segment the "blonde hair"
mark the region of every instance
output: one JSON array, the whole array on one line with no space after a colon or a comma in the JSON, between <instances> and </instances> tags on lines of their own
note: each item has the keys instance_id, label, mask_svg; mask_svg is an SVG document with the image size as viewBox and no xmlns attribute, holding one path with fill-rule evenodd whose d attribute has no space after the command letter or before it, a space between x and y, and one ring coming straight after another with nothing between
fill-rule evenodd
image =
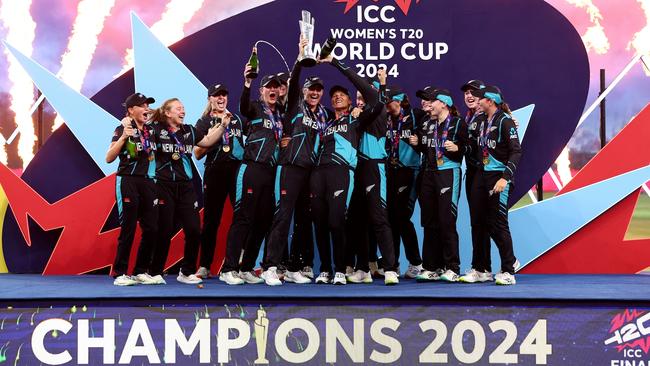
<instances>
[{"instance_id":1,"label":"blonde hair","mask_svg":"<svg viewBox=\"0 0 650 366\"><path fill-rule=\"evenodd\" d=\"M152 117L152 121L156 121L162 123L166 125L168 124L167 118L165 114L165 112L171 110L171 104L175 102L179 102L181 101L177 98L173 98L166 100L160 107L155 110Z\"/></svg>"},{"instance_id":2,"label":"blonde hair","mask_svg":"<svg viewBox=\"0 0 650 366\"><path fill-rule=\"evenodd\" d=\"M208 100L207 104L201 116L202 118L208 116L210 116L212 111L212 105L210 101Z\"/></svg>"}]
</instances>

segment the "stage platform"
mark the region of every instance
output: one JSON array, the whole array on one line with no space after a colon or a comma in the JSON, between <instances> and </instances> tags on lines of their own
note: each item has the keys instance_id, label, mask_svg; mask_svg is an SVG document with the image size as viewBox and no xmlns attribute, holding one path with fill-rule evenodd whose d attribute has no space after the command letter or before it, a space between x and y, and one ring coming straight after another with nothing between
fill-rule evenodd
<instances>
[{"instance_id":1,"label":"stage platform","mask_svg":"<svg viewBox=\"0 0 650 366\"><path fill-rule=\"evenodd\" d=\"M650 275L517 275L518 285L425 283L402 279L398 286L386 287L381 279L366 285L298 285L289 283L276 287L257 285L228 286L214 278L206 280L203 288L178 283L174 276L166 276L168 285L117 287L107 275L52 276L0 274L0 361L9 360L15 365L58 364L130 364L144 365L161 364L198 365L203 364L274 365L297 364L321 365L380 364L407 365L425 364L596 365L648 365L650 344ZM52 363L54 359L68 362Z\"/></svg>"},{"instance_id":2,"label":"stage platform","mask_svg":"<svg viewBox=\"0 0 650 366\"><path fill-rule=\"evenodd\" d=\"M123 287L113 286L111 277L96 275L68 276L50 276L15 274L0 275L0 301L5 303L40 300L141 300L204 300L208 299L270 301L282 301L359 300L371 301L398 300L402 302L429 300L476 300L537 302L541 301L574 302L650 303L650 275L517 275L517 284L513 286L496 286L494 282L474 284L434 282L430 283L419 283L410 279L400 279L400 285L384 287L383 280L376 278L373 284L349 284L344 286L286 283L281 286L271 287L264 284L229 286L215 278L205 279L203 288L179 283L173 275L165 276L167 285L148 286L142 285Z\"/></svg>"}]
</instances>

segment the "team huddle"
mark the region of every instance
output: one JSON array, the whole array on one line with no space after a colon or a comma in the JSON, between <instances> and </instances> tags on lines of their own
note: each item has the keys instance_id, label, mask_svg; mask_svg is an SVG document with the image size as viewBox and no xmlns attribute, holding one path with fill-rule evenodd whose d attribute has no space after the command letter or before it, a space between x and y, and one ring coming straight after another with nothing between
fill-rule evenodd
<instances>
[{"instance_id":1,"label":"team huddle","mask_svg":"<svg viewBox=\"0 0 650 366\"><path fill-rule=\"evenodd\" d=\"M303 65L297 60L291 72L263 76L259 86L259 99L252 100L251 65L246 65L238 115L228 109L228 89L223 84L210 85L206 109L195 126L184 123L185 111L181 100L169 99L153 112L148 106L156 101L137 92L125 99L126 116L115 131L106 159L108 163L118 159L116 198L121 229L112 273L115 285L161 284L172 237L181 226L185 237L184 253L177 281L197 285L210 274L222 212L227 196L233 206L233 218L228 233L225 259L218 278L230 285L265 283L274 287L284 282L328 284L373 283L373 276L383 276L386 286L399 283L399 255L401 242L409 265L404 276L418 281L479 282L495 281L498 285L514 285L517 262L508 225L508 197L521 152L516 124L499 88L474 79L462 86L467 113L462 118L448 90L429 85L416 93L421 107L412 106L406 93L394 85L387 85L386 70L379 70L377 78L363 78L331 55L319 62L335 68L357 89L355 105L348 89L338 84L329 88L330 108L321 103L326 83L316 75L301 80ZM461 276L458 233L456 229L457 209L461 191L463 158L466 164L465 188L470 210L472 237L472 269ZM192 155L206 161L203 180L204 220L201 228L197 195L193 182ZM132 276L128 274L129 255L139 221L142 235ZM415 227L411 220L416 200L419 204L424 237L420 253ZM501 269L493 277L490 254L492 239L498 247ZM254 268L263 242L264 246L261 275ZM320 255L320 271L314 275L314 246ZM299 56L307 43L301 41Z\"/></svg>"}]
</instances>

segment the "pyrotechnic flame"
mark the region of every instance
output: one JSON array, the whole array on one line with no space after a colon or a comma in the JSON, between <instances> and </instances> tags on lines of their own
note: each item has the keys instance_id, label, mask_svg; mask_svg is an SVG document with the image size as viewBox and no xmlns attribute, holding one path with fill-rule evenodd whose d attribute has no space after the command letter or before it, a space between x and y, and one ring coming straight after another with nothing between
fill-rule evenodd
<instances>
[{"instance_id":1,"label":"pyrotechnic flame","mask_svg":"<svg viewBox=\"0 0 650 366\"><path fill-rule=\"evenodd\" d=\"M595 6L591 0L567 0L568 3L580 8L585 8L594 26L589 27L581 38L587 49L587 51L592 50L598 54L606 54L610 46L609 41L601 24L603 18L598 7Z\"/></svg>"},{"instance_id":2,"label":"pyrotechnic flame","mask_svg":"<svg viewBox=\"0 0 650 366\"><path fill-rule=\"evenodd\" d=\"M164 13L162 14L161 19L150 28L153 34L164 44L168 46L182 39L185 35L183 28L192 18L197 11L202 7L204 0L171 0L167 5ZM125 59L125 64L122 69L115 77L119 76L133 67L133 49L127 49Z\"/></svg>"},{"instance_id":3,"label":"pyrotechnic flame","mask_svg":"<svg viewBox=\"0 0 650 366\"><path fill-rule=\"evenodd\" d=\"M15 121L21 134L18 145L18 152L23 161L23 168L27 166L33 157L33 151L35 139L33 121L29 111L34 99L34 87L31 79L14 57L8 57L9 64L8 71L8 77L12 85L9 92L11 96L11 109L15 114ZM0 8L0 18L7 29L6 42L12 45L28 57L32 55L36 24L30 15L31 0L23 0L19 1L2 1ZM6 164L6 152L1 148L2 156L0 160ZM5 55L9 51L5 49Z\"/></svg>"},{"instance_id":4,"label":"pyrotechnic flame","mask_svg":"<svg viewBox=\"0 0 650 366\"><path fill-rule=\"evenodd\" d=\"M646 55L645 59L650 61L650 0L637 0L640 4L646 19L646 23L645 27L635 34L632 40L628 45L627 50L634 48L638 54ZM650 69L644 68L646 75L650 77Z\"/></svg>"},{"instance_id":5,"label":"pyrotechnic flame","mask_svg":"<svg viewBox=\"0 0 650 366\"><path fill-rule=\"evenodd\" d=\"M115 3L115 0L81 0L78 5L76 18L73 25L72 32L66 51L62 57L61 63L60 78L68 85L76 91L80 91L97 46L98 42L98 37L104 27L104 23ZM64 122L58 115L52 129L53 131L57 128Z\"/></svg>"}]
</instances>

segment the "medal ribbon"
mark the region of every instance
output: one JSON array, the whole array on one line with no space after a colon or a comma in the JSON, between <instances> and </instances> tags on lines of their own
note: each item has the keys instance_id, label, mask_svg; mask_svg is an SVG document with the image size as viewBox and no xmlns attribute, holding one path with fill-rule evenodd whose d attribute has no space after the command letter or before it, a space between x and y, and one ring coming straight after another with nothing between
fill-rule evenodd
<instances>
[{"instance_id":1,"label":"medal ribbon","mask_svg":"<svg viewBox=\"0 0 650 366\"><path fill-rule=\"evenodd\" d=\"M435 144L436 158L441 160L443 156L443 146L447 139L449 126L451 119L451 114L449 114L445 121L445 125L439 140L438 129L439 124L437 120L434 123Z\"/></svg>"},{"instance_id":2,"label":"medal ribbon","mask_svg":"<svg viewBox=\"0 0 650 366\"><path fill-rule=\"evenodd\" d=\"M481 126L480 131L479 142L482 149L482 157L484 160L489 157L488 148L488 136L490 132L491 127L495 117L500 110L497 110L484 128L483 129L484 121Z\"/></svg>"},{"instance_id":3,"label":"medal ribbon","mask_svg":"<svg viewBox=\"0 0 650 366\"><path fill-rule=\"evenodd\" d=\"M272 128L276 141L280 141L282 137L282 133L283 127L281 121L282 117L279 111L277 105L275 112L271 111L271 110L265 102L262 102L264 113L268 116L272 123Z\"/></svg>"},{"instance_id":4,"label":"medal ribbon","mask_svg":"<svg viewBox=\"0 0 650 366\"><path fill-rule=\"evenodd\" d=\"M400 138L404 117L404 110L400 108L400 113L398 117L397 116L397 121L394 121L393 117L389 115L389 127L392 139L391 138L390 153L391 158L398 158L399 152L399 146ZM395 129L395 125L398 127Z\"/></svg>"},{"instance_id":5,"label":"medal ribbon","mask_svg":"<svg viewBox=\"0 0 650 366\"><path fill-rule=\"evenodd\" d=\"M167 127L168 132L173 139L174 140L174 144L178 147L179 151L181 154L185 154L185 145L181 143L176 134L176 132L173 132L169 126L168 129ZM181 126L177 132L182 132L182 128Z\"/></svg>"}]
</instances>

